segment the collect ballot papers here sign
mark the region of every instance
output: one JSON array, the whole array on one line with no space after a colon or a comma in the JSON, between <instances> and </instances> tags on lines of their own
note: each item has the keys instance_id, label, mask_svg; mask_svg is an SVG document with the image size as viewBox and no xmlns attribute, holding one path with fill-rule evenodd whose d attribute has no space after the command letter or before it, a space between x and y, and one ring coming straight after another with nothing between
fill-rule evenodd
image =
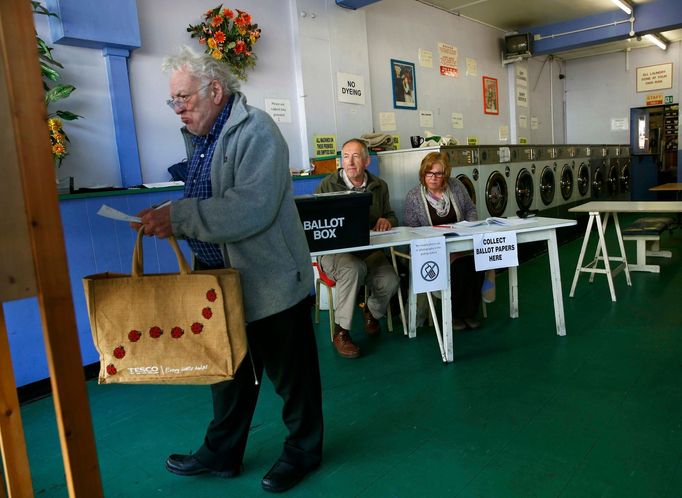
<instances>
[{"instance_id":1,"label":"collect ballot papers here sign","mask_svg":"<svg viewBox=\"0 0 682 498\"><path fill-rule=\"evenodd\" d=\"M518 266L518 251L517 236L516 232L510 231L475 234L473 238L475 267L477 271L500 268L507 268L513 266Z\"/></svg>"}]
</instances>

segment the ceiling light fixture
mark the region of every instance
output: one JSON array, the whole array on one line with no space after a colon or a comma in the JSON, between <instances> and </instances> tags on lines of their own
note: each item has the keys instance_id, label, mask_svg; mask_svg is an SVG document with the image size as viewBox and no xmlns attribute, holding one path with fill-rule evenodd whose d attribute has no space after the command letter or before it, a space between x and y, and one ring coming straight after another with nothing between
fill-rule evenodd
<instances>
[{"instance_id":1,"label":"ceiling light fixture","mask_svg":"<svg viewBox=\"0 0 682 498\"><path fill-rule=\"evenodd\" d=\"M633 10L631 6L623 0L611 0L614 4L624 11L625 13L629 15L631 14Z\"/></svg>"},{"instance_id":2,"label":"ceiling light fixture","mask_svg":"<svg viewBox=\"0 0 682 498\"><path fill-rule=\"evenodd\" d=\"M663 40L661 37L654 34L646 34L645 37L646 39L657 46L662 50L666 50L668 45L667 41Z\"/></svg>"}]
</instances>

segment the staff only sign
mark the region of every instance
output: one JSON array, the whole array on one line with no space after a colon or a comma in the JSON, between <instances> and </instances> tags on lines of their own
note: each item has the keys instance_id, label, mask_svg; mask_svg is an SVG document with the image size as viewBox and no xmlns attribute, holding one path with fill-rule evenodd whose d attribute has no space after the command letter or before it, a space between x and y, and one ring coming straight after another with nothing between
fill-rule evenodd
<instances>
[{"instance_id":1,"label":"staff only sign","mask_svg":"<svg viewBox=\"0 0 682 498\"><path fill-rule=\"evenodd\" d=\"M517 236L516 232L505 231L481 234L474 234L473 239L475 267L477 271L500 268L505 268L513 266L518 266L518 251Z\"/></svg>"}]
</instances>

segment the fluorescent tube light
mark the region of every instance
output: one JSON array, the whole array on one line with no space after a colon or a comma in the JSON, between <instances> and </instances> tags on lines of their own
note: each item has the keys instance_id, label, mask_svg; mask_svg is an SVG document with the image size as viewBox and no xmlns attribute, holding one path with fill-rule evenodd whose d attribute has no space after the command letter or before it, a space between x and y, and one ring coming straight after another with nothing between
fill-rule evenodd
<instances>
[{"instance_id":1,"label":"fluorescent tube light","mask_svg":"<svg viewBox=\"0 0 682 498\"><path fill-rule=\"evenodd\" d=\"M646 39L660 48L660 49L665 50L667 49L667 43L664 41L658 36L654 34L646 34L645 37Z\"/></svg>"},{"instance_id":2,"label":"fluorescent tube light","mask_svg":"<svg viewBox=\"0 0 682 498\"><path fill-rule=\"evenodd\" d=\"M631 14L633 9L632 8L629 4L622 0L611 0L614 4L624 11L625 13L629 15Z\"/></svg>"}]
</instances>

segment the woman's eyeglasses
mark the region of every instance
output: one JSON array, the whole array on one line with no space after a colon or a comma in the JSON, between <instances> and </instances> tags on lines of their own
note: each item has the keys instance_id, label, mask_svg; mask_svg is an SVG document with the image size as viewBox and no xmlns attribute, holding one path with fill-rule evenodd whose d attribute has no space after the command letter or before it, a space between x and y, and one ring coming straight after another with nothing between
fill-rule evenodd
<instances>
[{"instance_id":1,"label":"woman's eyeglasses","mask_svg":"<svg viewBox=\"0 0 682 498\"><path fill-rule=\"evenodd\" d=\"M425 173L425 177L434 178L440 178L444 177L444 172L436 172L430 171Z\"/></svg>"}]
</instances>

